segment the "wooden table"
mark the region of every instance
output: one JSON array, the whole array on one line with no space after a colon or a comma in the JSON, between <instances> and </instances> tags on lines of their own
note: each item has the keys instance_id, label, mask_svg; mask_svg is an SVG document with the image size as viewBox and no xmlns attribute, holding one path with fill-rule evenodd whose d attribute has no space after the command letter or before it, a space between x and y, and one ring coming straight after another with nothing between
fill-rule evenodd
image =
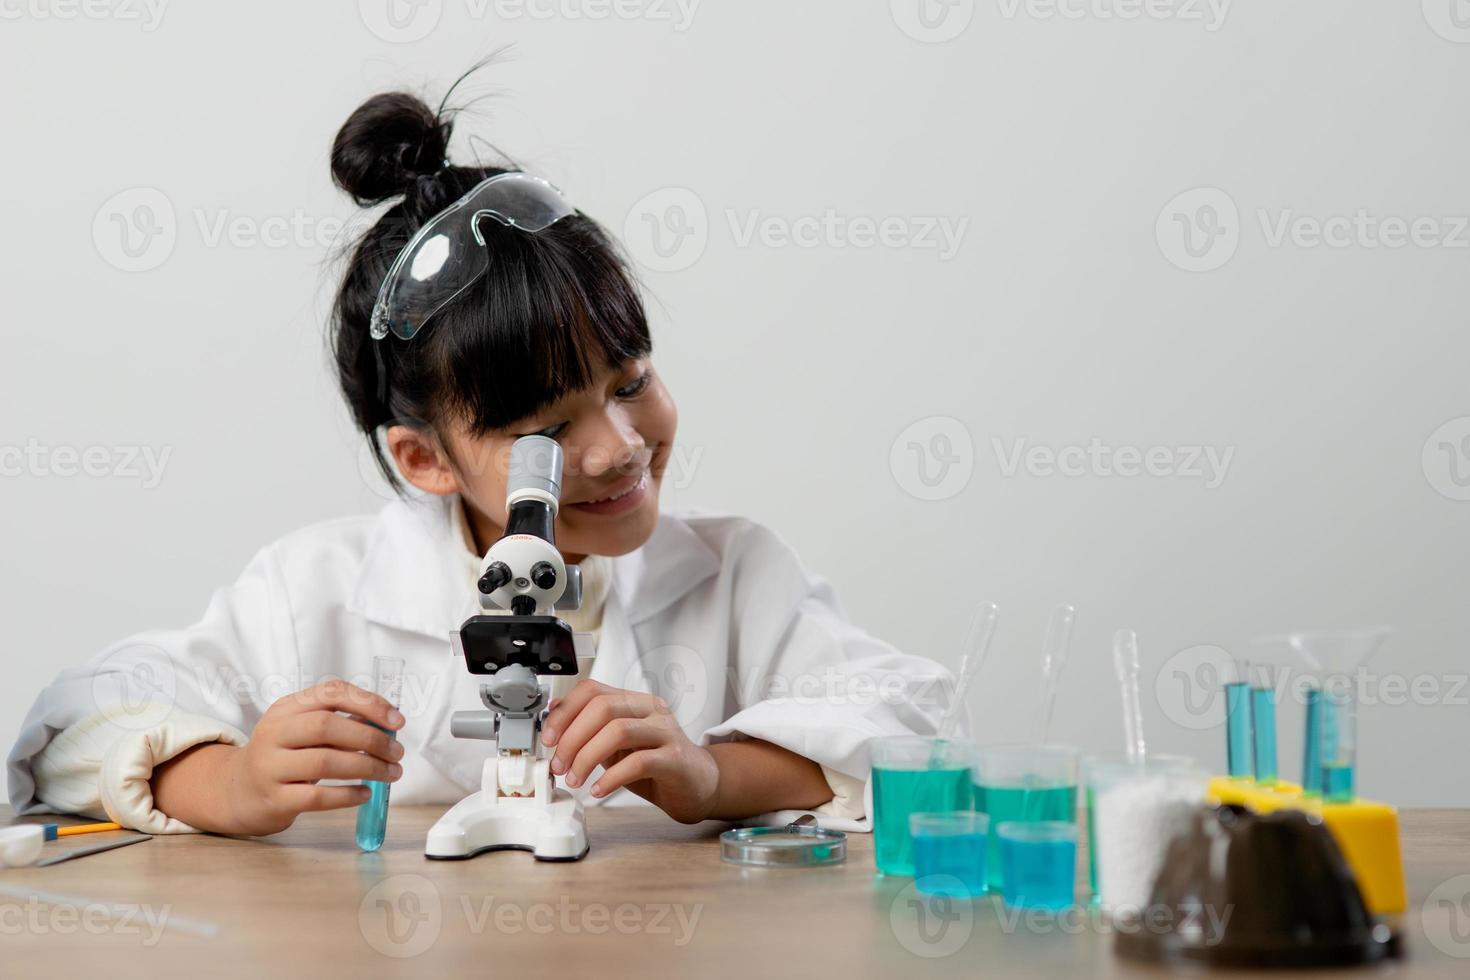
<instances>
[{"instance_id":1,"label":"wooden table","mask_svg":"<svg viewBox=\"0 0 1470 980\"><path fill-rule=\"evenodd\" d=\"M653 809L589 810L592 852L579 864L537 863L524 853L502 851L459 862L428 862L421 853L425 832L442 808L393 808L386 846L376 854L361 854L354 845L352 812L306 815L289 831L262 841L198 835L165 837L46 868L0 870L0 975L7 977L253 977L542 976L899 977L910 980L931 976L1160 977L1167 972L1117 960L1105 924L1095 918L1027 922L1013 918L989 899L952 905L947 920L915 898L908 880L875 877L870 836L852 834L847 864L830 868L774 871L737 868L720 862L717 823L681 827ZM1414 811L1402 815L1412 908L1400 921L1409 955L1402 964L1363 971L1366 976L1465 978L1470 970L1470 811ZM106 834L47 844L48 850L100 842Z\"/></svg>"}]
</instances>

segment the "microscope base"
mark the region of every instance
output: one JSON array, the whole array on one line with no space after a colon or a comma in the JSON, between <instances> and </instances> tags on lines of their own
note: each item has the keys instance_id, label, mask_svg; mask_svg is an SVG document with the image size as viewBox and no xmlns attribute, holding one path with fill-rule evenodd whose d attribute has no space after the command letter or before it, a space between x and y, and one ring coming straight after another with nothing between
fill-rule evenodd
<instances>
[{"instance_id":1,"label":"microscope base","mask_svg":"<svg viewBox=\"0 0 1470 980\"><path fill-rule=\"evenodd\" d=\"M539 861L576 861L584 857L589 849L582 805L567 791L552 786L549 779L544 784L550 798L541 792L529 797L498 796L492 786L464 798L434 824L426 838L425 857L438 860L467 859L485 851L511 849L528 850Z\"/></svg>"}]
</instances>

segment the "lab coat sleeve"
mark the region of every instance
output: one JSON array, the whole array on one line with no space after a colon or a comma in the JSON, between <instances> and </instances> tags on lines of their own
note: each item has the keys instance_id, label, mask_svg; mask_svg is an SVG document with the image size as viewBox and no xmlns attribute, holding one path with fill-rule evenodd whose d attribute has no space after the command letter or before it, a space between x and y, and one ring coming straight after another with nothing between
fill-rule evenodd
<instances>
[{"instance_id":1,"label":"lab coat sleeve","mask_svg":"<svg viewBox=\"0 0 1470 980\"><path fill-rule=\"evenodd\" d=\"M9 801L17 813L73 812L106 817L133 828L154 833L186 832L193 829L154 808L149 780L154 768L193 746L207 742L243 743L269 701L299 688L300 675L288 602L275 555L269 548L257 555L233 586L215 592L201 621L185 629L144 632L110 647L83 666L64 671L37 697L8 760Z\"/></svg>"},{"instance_id":2,"label":"lab coat sleeve","mask_svg":"<svg viewBox=\"0 0 1470 980\"><path fill-rule=\"evenodd\" d=\"M869 739L888 735L933 734L953 692L953 678L935 661L901 652L848 621L829 582L805 570L794 551L769 529L750 523L735 544L731 623L735 713L702 735L704 744L742 737L757 738L777 744L820 764L834 792L834 800L814 812L822 822L839 828L866 830L871 826Z\"/></svg>"}]
</instances>

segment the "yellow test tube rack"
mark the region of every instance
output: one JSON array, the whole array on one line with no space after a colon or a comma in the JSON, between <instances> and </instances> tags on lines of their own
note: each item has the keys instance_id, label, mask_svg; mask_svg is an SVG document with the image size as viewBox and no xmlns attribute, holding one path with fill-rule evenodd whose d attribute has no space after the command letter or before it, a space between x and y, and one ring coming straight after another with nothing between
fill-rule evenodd
<instances>
[{"instance_id":1,"label":"yellow test tube rack","mask_svg":"<svg viewBox=\"0 0 1470 980\"><path fill-rule=\"evenodd\" d=\"M1257 813L1267 813L1286 808L1296 809L1320 815L1351 867L1369 911L1378 915L1402 913L1406 908L1407 901L1396 808L1388 804L1361 799L1348 803L1325 803L1318 797L1305 795L1299 785L1283 781L1265 787L1247 779L1218 776L1209 781L1208 794L1214 802L1244 806Z\"/></svg>"}]
</instances>

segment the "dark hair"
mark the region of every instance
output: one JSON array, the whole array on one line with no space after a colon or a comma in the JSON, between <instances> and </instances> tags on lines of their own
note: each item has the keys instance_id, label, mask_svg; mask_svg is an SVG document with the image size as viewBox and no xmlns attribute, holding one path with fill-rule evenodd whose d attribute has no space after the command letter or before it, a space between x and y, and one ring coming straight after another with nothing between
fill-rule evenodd
<instances>
[{"instance_id":1,"label":"dark hair","mask_svg":"<svg viewBox=\"0 0 1470 980\"><path fill-rule=\"evenodd\" d=\"M636 282L613 241L598 224L578 212L533 235L486 219L479 224L492 259L486 273L433 317L411 340L370 337L369 322L378 291L393 261L420 226L500 168L451 166L446 158L455 110L433 110L418 96L399 92L373 96L352 113L335 137L330 158L334 182L365 207L402 195L352 247L332 311L332 348L342 392L386 479L401 493L401 482L376 433L388 424L422 425L436 431L448 419L462 420L474 436L503 428L590 384L601 369L651 353L651 338Z\"/></svg>"}]
</instances>

